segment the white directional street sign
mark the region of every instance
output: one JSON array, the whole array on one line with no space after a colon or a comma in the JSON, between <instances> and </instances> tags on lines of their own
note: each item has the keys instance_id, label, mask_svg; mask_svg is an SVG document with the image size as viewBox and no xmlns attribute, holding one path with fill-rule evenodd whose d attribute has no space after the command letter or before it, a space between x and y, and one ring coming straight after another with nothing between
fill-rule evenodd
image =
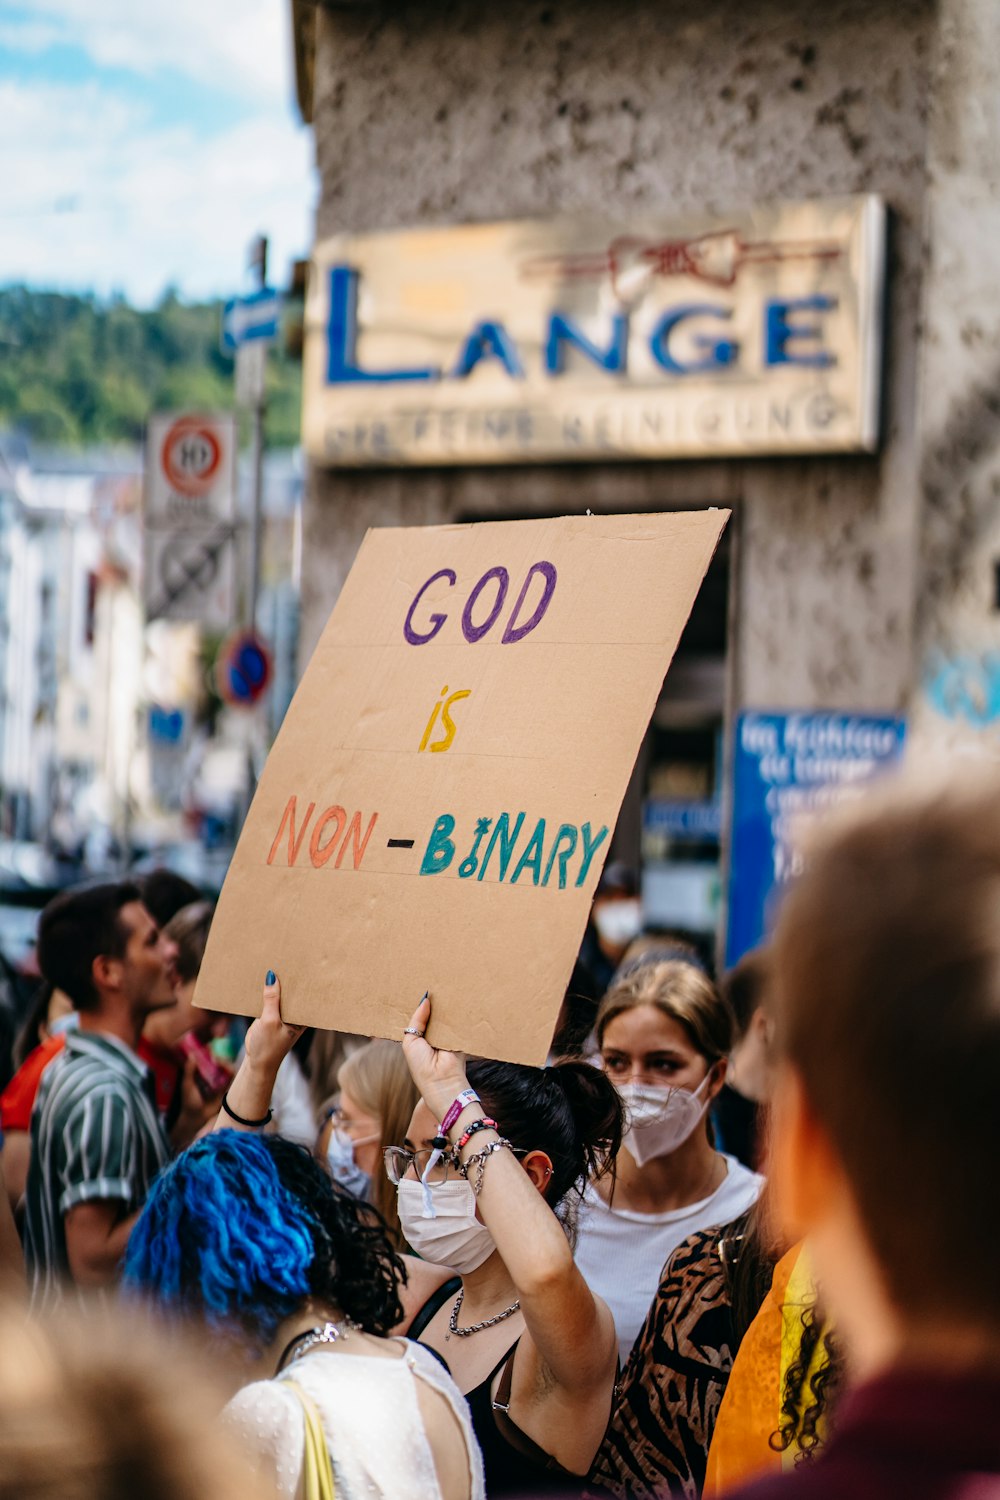
<instances>
[{"instance_id":1,"label":"white directional street sign","mask_svg":"<svg viewBox=\"0 0 1000 1500\"><path fill-rule=\"evenodd\" d=\"M281 304L281 295L272 288L264 288L248 296L229 299L223 306L221 337L221 347L225 353L233 354L244 344L255 341L273 342L277 338Z\"/></svg>"},{"instance_id":2,"label":"white directional street sign","mask_svg":"<svg viewBox=\"0 0 1000 1500\"><path fill-rule=\"evenodd\" d=\"M233 622L235 597L234 541L236 457L236 421L231 414L159 414L149 419L144 490L144 598L147 620L164 619L199 622L211 628L225 629Z\"/></svg>"}]
</instances>

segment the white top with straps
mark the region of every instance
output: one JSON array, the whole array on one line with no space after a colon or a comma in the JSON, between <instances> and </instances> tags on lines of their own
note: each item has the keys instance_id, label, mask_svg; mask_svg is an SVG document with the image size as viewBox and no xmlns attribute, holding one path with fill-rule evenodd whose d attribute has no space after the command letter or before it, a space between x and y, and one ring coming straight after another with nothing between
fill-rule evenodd
<instances>
[{"instance_id":1,"label":"white top with straps","mask_svg":"<svg viewBox=\"0 0 1000 1500\"><path fill-rule=\"evenodd\" d=\"M422 1423L415 1382L421 1380L445 1397L463 1431L469 1462L471 1500L485 1500L482 1462L465 1401L449 1374L435 1357L418 1344L399 1339L406 1347L400 1359L361 1355L337 1355L317 1349L292 1362L277 1378L246 1385L225 1408L226 1422L257 1452L276 1479L277 1493L285 1500L293 1500L298 1495L304 1447L304 1418L300 1401L283 1383L290 1378L304 1390L318 1408L331 1457L338 1500L441 1500L432 1451Z\"/></svg>"}]
</instances>

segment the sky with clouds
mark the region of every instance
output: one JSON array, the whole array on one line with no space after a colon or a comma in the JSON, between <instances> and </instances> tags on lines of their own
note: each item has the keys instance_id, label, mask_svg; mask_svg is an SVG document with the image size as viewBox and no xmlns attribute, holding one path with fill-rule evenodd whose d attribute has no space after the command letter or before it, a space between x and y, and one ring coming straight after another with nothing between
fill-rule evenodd
<instances>
[{"instance_id":1,"label":"sky with clouds","mask_svg":"<svg viewBox=\"0 0 1000 1500\"><path fill-rule=\"evenodd\" d=\"M151 304L172 284L188 299L244 290L246 246L257 231L270 236L270 281L284 285L289 261L309 250L316 193L312 138L295 111L288 0L0 0L0 162L4 166L0 204L0 281L63 290L119 291L142 306Z\"/></svg>"}]
</instances>

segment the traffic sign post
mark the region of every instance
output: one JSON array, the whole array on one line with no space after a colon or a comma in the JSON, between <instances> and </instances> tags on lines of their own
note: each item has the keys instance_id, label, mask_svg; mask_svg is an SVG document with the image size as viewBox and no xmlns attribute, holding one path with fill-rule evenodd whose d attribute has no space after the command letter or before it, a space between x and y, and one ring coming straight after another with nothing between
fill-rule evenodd
<instances>
[{"instance_id":1,"label":"traffic sign post","mask_svg":"<svg viewBox=\"0 0 1000 1500\"><path fill-rule=\"evenodd\" d=\"M233 707L251 707L260 701L270 684L273 669L270 652L262 638L252 631L240 631L228 639L220 650L216 665L216 681L219 693L224 702Z\"/></svg>"},{"instance_id":2,"label":"traffic sign post","mask_svg":"<svg viewBox=\"0 0 1000 1500\"><path fill-rule=\"evenodd\" d=\"M218 630L232 624L235 610L235 569L234 564L236 427L233 415L159 414L149 419L144 490L144 598L147 622L162 619L194 621Z\"/></svg>"},{"instance_id":3,"label":"traffic sign post","mask_svg":"<svg viewBox=\"0 0 1000 1500\"><path fill-rule=\"evenodd\" d=\"M235 580L234 529L226 524L213 530L204 528L180 531L148 531L145 538L146 616L148 624L158 619L195 621L213 631L223 631L231 627L234 613Z\"/></svg>"},{"instance_id":4,"label":"traffic sign post","mask_svg":"<svg viewBox=\"0 0 1000 1500\"><path fill-rule=\"evenodd\" d=\"M267 361L267 345L260 342L251 342L243 345L237 350L235 358L236 404L248 408L255 408L263 403L265 396L265 389Z\"/></svg>"},{"instance_id":5,"label":"traffic sign post","mask_svg":"<svg viewBox=\"0 0 1000 1500\"><path fill-rule=\"evenodd\" d=\"M233 354L245 344L258 341L268 343L277 340L282 298L278 292L266 286L247 296L230 298L223 306L221 333L221 347L224 353Z\"/></svg>"},{"instance_id":6,"label":"traffic sign post","mask_svg":"<svg viewBox=\"0 0 1000 1500\"><path fill-rule=\"evenodd\" d=\"M247 296L231 299L224 305L222 325L222 348L236 356L236 401L252 414L252 499L250 529L249 581L246 598L245 618L251 632L255 626L260 578L264 436L264 419L266 404L266 351L277 338L281 306L281 296L266 284L268 241L266 235L257 235L249 247L247 265L259 279L259 290Z\"/></svg>"}]
</instances>

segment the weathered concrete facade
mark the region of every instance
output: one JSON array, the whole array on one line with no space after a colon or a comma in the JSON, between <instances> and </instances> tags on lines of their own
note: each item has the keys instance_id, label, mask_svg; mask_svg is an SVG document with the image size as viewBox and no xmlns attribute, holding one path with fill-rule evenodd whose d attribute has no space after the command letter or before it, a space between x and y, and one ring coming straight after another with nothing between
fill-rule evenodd
<instances>
[{"instance_id":1,"label":"weathered concrete facade","mask_svg":"<svg viewBox=\"0 0 1000 1500\"><path fill-rule=\"evenodd\" d=\"M533 3L517 0L501 8L455 1L323 12L319 23L314 121L322 187L317 233L548 214L594 206L624 216L640 207L725 211L767 200L878 191L893 209L885 441L879 458L427 471L313 474L307 524L304 643L311 647L367 525L445 521L458 517L734 503L739 531L734 691L738 704L890 710L904 705L911 681L920 462L916 382L927 171L927 106L938 21L932 0L855 0L819 9L804 0L774 0L751 7L722 0L705 3Z\"/></svg>"},{"instance_id":2,"label":"weathered concrete facade","mask_svg":"<svg viewBox=\"0 0 1000 1500\"><path fill-rule=\"evenodd\" d=\"M919 733L995 745L1000 723L997 556L1000 552L1000 301L990 253L1000 226L1000 108L990 70L1000 51L1000 9L993 0L776 0L514 0L495 8L472 0L385 2L320 9L316 37L313 119L322 185L316 235L598 210L623 218L638 210L730 212L760 202L876 192L890 208L883 440L877 457L311 472L306 510L302 648L308 656L369 525L428 524L476 518L731 504L734 509L728 708L905 711Z\"/></svg>"},{"instance_id":3,"label":"weathered concrete facade","mask_svg":"<svg viewBox=\"0 0 1000 1500\"><path fill-rule=\"evenodd\" d=\"M1000 7L985 0L941 0L929 123L926 224L928 252L923 294L924 316L919 423L921 453L920 580L917 622L919 677L912 696L916 726L922 738L996 755L1000 750L1000 305L993 249L1000 234L1000 102L990 75L1000 42Z\"/></svg>"}]
</instances>

